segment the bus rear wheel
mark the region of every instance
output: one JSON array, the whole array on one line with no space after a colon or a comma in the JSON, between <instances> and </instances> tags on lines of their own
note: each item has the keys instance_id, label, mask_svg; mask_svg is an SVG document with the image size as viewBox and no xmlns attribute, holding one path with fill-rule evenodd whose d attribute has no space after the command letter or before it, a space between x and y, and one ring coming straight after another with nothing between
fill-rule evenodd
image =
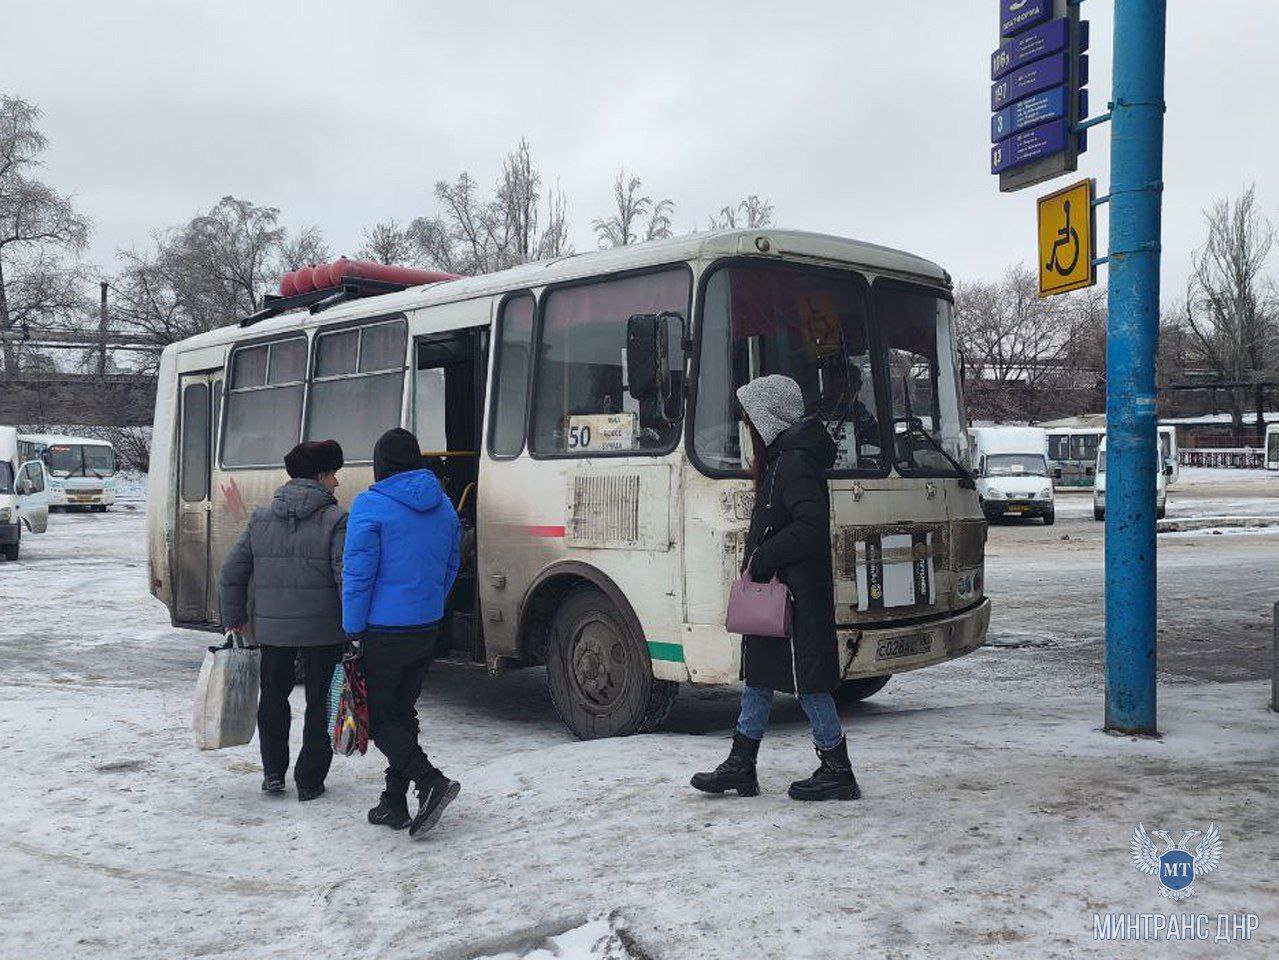
<instances>
[{"instance_id":1,"label":"bus rear wheel","mask_svg":"<svg viewBox=\"0 0 1279 960\"><path fill-rule=\"evenodd\" d=\"M862 701L880 691L891 679L891 675L883 675L874 677L846 680L839 686L833 695L838 704L850 704Z\"/></svg>"},{"instance_id":2,"label":"bus rear wheel","mask_svg":"<svg viewBox=\"0 0 1279 960\"><path fill-rule=\"evenodd\" d=\"M547 653L547 682L552 701L563 722L581 740L620 736L653 731L665 720L678 689L677 683L655 679L646 646L609 599L594 587L575 587L563 598L552 622Z\"/></svg>"}]
</instances>

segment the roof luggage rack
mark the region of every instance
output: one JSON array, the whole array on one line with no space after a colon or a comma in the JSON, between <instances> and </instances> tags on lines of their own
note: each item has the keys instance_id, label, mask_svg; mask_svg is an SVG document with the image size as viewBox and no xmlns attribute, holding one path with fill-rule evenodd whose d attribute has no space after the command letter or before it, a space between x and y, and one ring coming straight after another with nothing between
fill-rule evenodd
<instances>
[{"instance_id":1,"label":"roof luggage rack","mask_svg":"<svg viewBox=\"0 0 1279 960\"><path fill-rule=\"evenodd\" d=\"M315 314L336 305L361 296L403 291L408 288L410 284L350 276L342 276L340 284L290 296L264 295L262 309L240 320L239 327L247 327L293 309L308 308L310 313Z\"/></svg>"}]
</instances>

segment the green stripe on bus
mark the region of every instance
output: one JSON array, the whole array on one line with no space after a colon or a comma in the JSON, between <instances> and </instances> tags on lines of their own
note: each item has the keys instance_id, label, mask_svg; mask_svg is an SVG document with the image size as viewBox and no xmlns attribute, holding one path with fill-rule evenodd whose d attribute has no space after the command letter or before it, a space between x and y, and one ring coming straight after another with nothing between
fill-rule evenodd
<instances>
[{"instance_id":1,"label":"green stripe on bus","mask_svg":"<svg viewBox=\"0 0 1279 960\"><path fill-rule=\"evenodd\" d=\"M681 644L660 642L648 641L647 646L652 659L680 663L684 662L684 651Z\"/></svg>"}]
</instances>

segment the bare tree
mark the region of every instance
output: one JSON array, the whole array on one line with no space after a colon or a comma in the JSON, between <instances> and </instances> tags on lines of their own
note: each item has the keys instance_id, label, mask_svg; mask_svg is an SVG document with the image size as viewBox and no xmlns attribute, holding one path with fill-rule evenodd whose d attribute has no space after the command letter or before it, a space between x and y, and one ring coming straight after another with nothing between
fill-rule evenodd
<instances>
[{"instance_id":1,"label":"bare tree","mask_svg":"<svg viewBox=\"0 0 1279 960\"><path fill-rule=\"evenodd\" d=\"M471 174L462 172L455 181L438 181L435 191L441 209L434 215L415 218L402 233L407 248L399 251L412 263L462 274L484 274L535 260L569 254L573 251L568 238L566 198L559 186L545 193L545 208L542 204L541 177L532 159L530 145L523 139L504 161L501 177L491 196L486 196Z\"/></svg>"},{"instance_id":2,"label":"bare tree","mask_svg":"<svg viewBox=\"0 0 1279 960\"><path fill-rule=\"evenodd\" d=\"M78 294L84 277L79 266L65 263L66 254L78 254L87 245L91 222L76 211L70 199L32 176L48 141L39 129L40 109L20 99L0 95L0 337L22 324L60 322L71 312L84 308L84 298ZM20 355L11 339L3 339L4 372L17 373Z\"/></svg>"},{"instance_id":3,"label":"bare tree","mask_svg":"<svg viewBox=\"0 0 1279 960\"><path fill-rule=\"evenodd\" d=\"M419 246L412 234L394 218L377 224L363 232L363 244L357 252L359 258L373 261L379 263L411 266L416 265L419 252Z\"/></svg>"},{"instance_id":4,"label":"bare tree","mask_svg":"<svg viewBox=\"0 0 1279 960\"><path fill-rule=\"evenodd\" d=\"M656 200L642 192L642 179L636 176L629 176L621 169L614 183L615 212L609 217L593 220L593 227L603 248L628 245L644 240L661 239L672 236L673 201L669 199Z\"/></svg>"},{"instance_id":5,"label":"bare tree","mask_svg":"<svg viewBox=\"0 0 1279 960\"><path fill-rule=\"evenodd\" d=\"M286 271L305 265L322 263L331 259L331 252L318 226L313 225L303 228L291 237L287 233L280 242L278 254L274 259L274 273L278 275Z\"/></svg>"},{"instance_id":6,"label":"bare tree","mask_svg":"<svg viewBox=\"0 0 1279 960\"><path fill-rule=\"evenodd\" d=\"M111 285L114 291L113 315L127 327L150 334L158 344L170 343L238 320L262 307L262 295L272 288L286 269L327 259L328 254L318 230L310 226L291 238L278 222L278 210L225 196L217 205L183 225L155 234L150 251L125 250L118 254L121 268Z\"/></svg>"},{"instance_id":7,"label":"bare tree","mask_svg":"<svg viewBox=\"0 0 1279 960\"><path fill-rule=\"evenodd\" d=\"M1273 285L1266 280L1265 273L1275 241L1275 226L1258 210L1254 187L1249 187L1236 201L1220 200L1204 213L1207 230L1206 243L1194 254L1192 275L1187 288L1185 320L1200 359L1224 382L1239 385L1228 389L1233 431L1242 434L1244 399L1250 393L1254 402L1258 442L1264 440L1265 387L1260 383L1275 370L1279 328Z\"/></svg>"},{"instance_id":8,"label":"bare tree","mask_svg":"<svg viewBox=\"0 0 1279 960\"><path fill-rule=\"evenodd\" d=\"M1095 386L1096 371L1082 371L1075 365L1085 353L1097 328L1096 304L1087 299L1073 304L1065 298L1039 299L1036 275L1024 265L1009 267L1001 281L960 282L955 291L956 325L968 372L967 394L975 417L982 419L1036 421L1059 412L1063 390L1087 392ZM1099 316L1104 331L1104 307Z\"/></svg>"},{"instance_id":9,"label":"bare tree","mask_svg":"<svg viewBox=\"0 0 1279 960\"><path fill-rule=\"evenodd\" d=\"M710 230L743 228L754 229L771 225L774 208L772 203L753 194L733 205L722 207L718 216L710 217Z\"/></svg>"}]
</instances>

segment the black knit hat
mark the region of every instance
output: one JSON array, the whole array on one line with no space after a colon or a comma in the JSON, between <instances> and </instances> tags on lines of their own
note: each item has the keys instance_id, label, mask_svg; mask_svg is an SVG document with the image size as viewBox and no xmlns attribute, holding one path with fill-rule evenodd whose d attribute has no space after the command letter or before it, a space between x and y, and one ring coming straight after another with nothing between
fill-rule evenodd
<instances>
[{"instance_id":1,"label":"black knit hat","mask_svg":"<svg viewBox=\"0 0 1279 960\"><path fill-rule=\"evenodd\" d=\"M305 441L297 445L284 456L285 469L290 477L296 479L314 479L323 473L335 472L344 466L344 457L340 445L334 440Z\"/></svg>"},{"instance_id":2,"label":"black knit hat","mask_svg":"<svg viewBox=\"0 0 1279 960\"><path fill-rule=\"evenodd\" d=\"M388 431L381 436L375 445L373 459L375 480L380 481L399 473L421 469L423 465L418 439L408 430L398 427Z\"/></svg>"}]
</instances>

